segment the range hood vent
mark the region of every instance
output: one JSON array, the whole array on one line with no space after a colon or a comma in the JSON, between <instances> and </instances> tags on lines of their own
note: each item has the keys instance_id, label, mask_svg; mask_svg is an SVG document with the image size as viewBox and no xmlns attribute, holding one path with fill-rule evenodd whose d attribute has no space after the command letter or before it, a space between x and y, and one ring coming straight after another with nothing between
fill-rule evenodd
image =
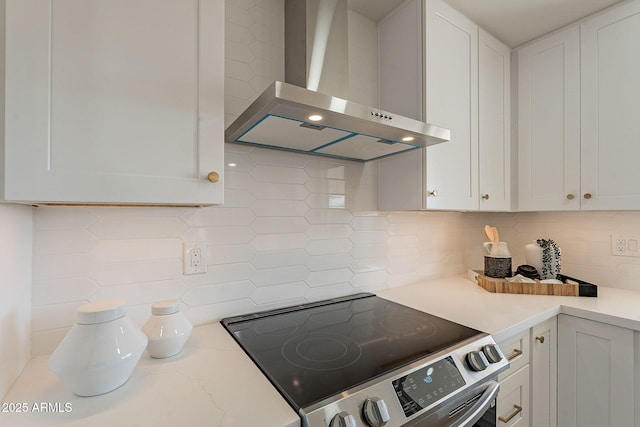
<instances>
[{"instance_id":1,"label":"range hood vent","mask_svg":"<svg viewBox=\"0 0 640 427\"><path fill-rule=\"evenodd\" d=\"M225 130L225 141L361 161L368 161L450 140L450 130L374 108L346 100L348 68L347 45L347 9L346 0L285 0L285 82L275 81Z\"/></svg>"}]
</instances>

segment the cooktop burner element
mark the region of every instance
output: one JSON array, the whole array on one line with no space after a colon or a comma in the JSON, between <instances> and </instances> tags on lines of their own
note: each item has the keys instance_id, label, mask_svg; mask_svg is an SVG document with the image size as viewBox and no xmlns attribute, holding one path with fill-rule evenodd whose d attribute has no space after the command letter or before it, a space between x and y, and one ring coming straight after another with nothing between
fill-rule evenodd
<instances>
[{"instance_id":1,"label":"cooktop burner element","mask_svg":"<svg viewBox=\"0 0 640 427\"><path fill-rule=\"evenodd\" d=\"M296 336L285 343L282 348L282 354L291 364L304 369L319 370L323 371L343 369L355 363L360 359L362 352L360 345L347 336L313 332L305 336Z\"/></svg>"}]
</instances>

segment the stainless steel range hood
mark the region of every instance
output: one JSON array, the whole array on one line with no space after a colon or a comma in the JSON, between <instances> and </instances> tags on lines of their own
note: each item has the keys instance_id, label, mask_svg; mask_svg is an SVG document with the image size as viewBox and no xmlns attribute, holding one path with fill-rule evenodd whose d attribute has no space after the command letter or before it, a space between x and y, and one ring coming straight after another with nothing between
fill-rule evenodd
<instances>
[{"instance_id":1,"label":"stainless steel range hood","mask_svg":"<svg viewBox=\"0 0 640 427\"><path fill-rule=\"evenodd\" d=\"M274 82L225 130L226 141L362 161L367 161L450 140L450 130L375 108L365 106L346 99L348 70L347 0L285 0L285 82Z\"/></svg>"}]
</instances>

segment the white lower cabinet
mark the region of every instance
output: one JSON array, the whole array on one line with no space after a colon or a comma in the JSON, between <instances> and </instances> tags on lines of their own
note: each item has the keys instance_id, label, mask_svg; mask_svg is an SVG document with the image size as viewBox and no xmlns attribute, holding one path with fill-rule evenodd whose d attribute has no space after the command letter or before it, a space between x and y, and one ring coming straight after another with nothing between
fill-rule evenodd
<instances>
[{"instance_id":1,"label":"white lower cabinet","mask_svg":"<svg viewBox=\"0 0 640 427\"><path fill-rule=\"evenodd\" d=\"M555 317L532 327L531 333L531 426L557 427L557 345L557 318Z\"/></svg>"},{"instance_id":2,"label":"white lower cabinet","mask_svg":"<svg viewBox=\"0 0 640 427\"><path fill-rule=\"evenodd\" d=\"M510 368L499 376L501 386L497 406L498 426L511 426L554 427L558 425L556 417L557 395L557 318L554 317L520 333L501 341L499 345L503 353L510 363Z\"/></svg>"},{"instance_id":3,"label":"white lower cabinet","mask_svg":"<svg viewBox=\"0 0 640 427\"><path fill-rule=\"evenodd\" d=\"M515 426L522 427L531 425L530 396L530 365L526 365L500 382L500 388L497 406L498 426Z\"/></svg>"},{"instance_id":4,"label":"white lower cabinet","mask_svg":"<svg viewBox=\"0 0 640 427\"><path fill-rule=\"evenodd\" d=\"M499 376L501 386L497 404L498 426L563 427L609 427L640 426L640 418L635 422L635 407L640 408L640 397L636 391L636 376L640 382L640 372L636 372L635 365L640 363L640 334L629 329L562 314L497 343L510 363L510 368Z\"/></svg>"},{"instance_id":5,"label":"white lower cabinet","mask_svg":"<svg viewBox=\"0 0 640 427\"><path fill-rule=\"evenodd\" d=\"M510 368L499 375L500 389L496 409L498 420L498 426L517 426L522 427L531 425L530 420L531 415L530 398L530 341L531 333L529 329L522 332L498 343L501 350L510 363Z\"/></svg>"},{"instance_id":6,"label":"white lower cabinet","mask_svg":"<svg viewBox=\"0 0 640 427\"><path fill-rule=\"evenodd\" d=\"M634 332L629 329L566 315L558 315L558 425L564 427L616 427L633 426L635 414L634 381Z\"/></svg>"}]
</instances>

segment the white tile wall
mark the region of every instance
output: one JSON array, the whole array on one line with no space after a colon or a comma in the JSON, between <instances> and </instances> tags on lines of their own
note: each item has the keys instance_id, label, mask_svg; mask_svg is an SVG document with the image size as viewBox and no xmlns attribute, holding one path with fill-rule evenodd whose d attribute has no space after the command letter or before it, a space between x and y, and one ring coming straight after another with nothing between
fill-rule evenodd
<instances>
[{"instance_id":1,"label":"white tile wall","mask_svg":"<svg viewBox=\"0 0 640 427\"><path fill-rule=\"evenodd\" d=\"M354 197L360 188L375 189L376 166L296 154L293 167L284 158L279 164L269 150L228 145L226 150L230 158L239 150L235 168L228 167L227 181L230 195L225 206L204 208L39 207L35 211L33 306L34 354L51 352L59 339L74 322L75 308L85 301L119 298L127 301L129 314L140 325L147 319L150 303L161 299L180 298L189 317L196 323L213 321L225 316L303 301L399 285L423 277L435 277L464 271L460 233L462 213L402 214L376 212L375 197ZM182 244L190 239L207 242L208 273L184 277L182 273ZM328 202L338 195L346 207L331 208ZM298 187L295 198L286 188ZM441 231L442 224L447 224L448 231Z\"/></svg>"}]
</instances>

